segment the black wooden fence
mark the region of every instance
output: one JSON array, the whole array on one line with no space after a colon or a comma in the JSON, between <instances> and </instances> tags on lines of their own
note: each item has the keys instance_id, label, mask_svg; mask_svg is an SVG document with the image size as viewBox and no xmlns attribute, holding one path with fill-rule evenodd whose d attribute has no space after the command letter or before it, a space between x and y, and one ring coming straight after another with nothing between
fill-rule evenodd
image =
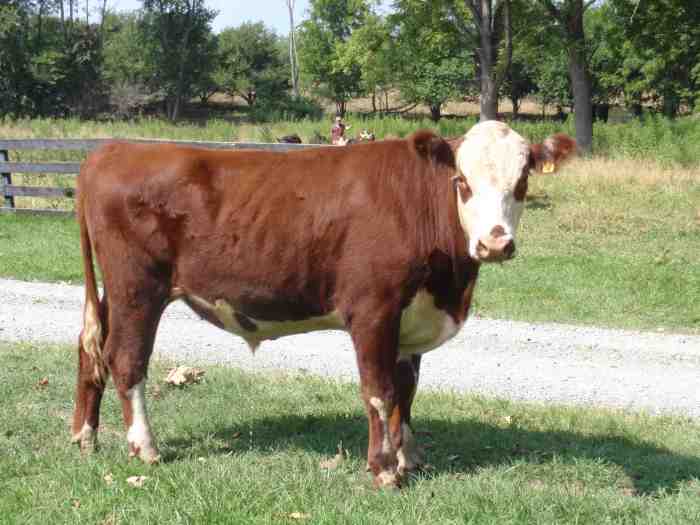
<instances>
[{"instance_id":1,"label":"black wooden fence","mask_svg":"<svg viewBox=\"0 0 700 525\"><path fill-rule=\"evenodd\" d=\"M45 185L32 186L12 184L12 174L66 174L74 176L79 172L81 162L10 162L11 151L47 150L76 151L81 158L89 151L114 140L121 140L130 142L163 144L170 143L203 148L224 149L260 149L281 151L309 147L318 147L320 145L276 143L238 143L160 140L154 139L0 139L0 194L5 202L0 208L0 212L17 212L49 214L67 214L74 213L72 209L25 208L15 206L15 197L34 197L70 199L74 197L74 184L70 187L53 187Z\"/></svg>"}]
</instances>

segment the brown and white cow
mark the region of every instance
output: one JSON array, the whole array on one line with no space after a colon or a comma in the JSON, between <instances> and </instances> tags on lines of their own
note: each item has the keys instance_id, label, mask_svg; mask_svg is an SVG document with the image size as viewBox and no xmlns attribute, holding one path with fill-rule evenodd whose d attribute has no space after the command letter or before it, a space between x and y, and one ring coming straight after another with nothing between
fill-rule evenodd
<instances>
[{"instance_id":1,"label":"brown and white cow","mask_svg":"<svg viewBox=\"0 0 700 525\"><path fill-rule=\"evenodd\" d=\"M420 356L453 337L466 319L481 263L509 259L514 255L517 224L523 209L529 171L536 166L550 167L574 151L574 141L561 134L533 147L503 123L485 122L475 126L462 138L448 142L429 132L419 132L405 140L380 141L343 148L318 148L292 152L218 151L171 146L112 143L91 154L82 167L78 182L78 215L86 280L84 324L79 343L79 367L72 438L85 450L95 447L100 403L109 374L121 400L130 454L150 463L160 458L147 417L144 391L147 369L161 313L171 301L183 300L204 319L243 338L253 349L263 340L320 329L348 330L354 343L369 424L368 465L378 486L395 486L422 462L411 429L411 407L418 380ZM104 296L98 299L93 258L103 274Z\"/></svg>"}]
</instances>

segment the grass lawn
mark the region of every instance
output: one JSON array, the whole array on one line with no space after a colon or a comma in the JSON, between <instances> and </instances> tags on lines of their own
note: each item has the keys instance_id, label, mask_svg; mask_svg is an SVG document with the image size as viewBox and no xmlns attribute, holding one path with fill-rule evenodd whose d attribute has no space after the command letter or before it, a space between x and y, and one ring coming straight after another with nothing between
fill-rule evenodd
<instances>
[{"instance_id":1,"label":"grass lawn","mask_svg":"<svg viewBox=\"0 0 700 525\"><path fill-rule=\"evenodd\" d=\"M549 321L643 329L669 329L700 334L700 171L627 160L578 160L555 176L533 176L518 241L518 255L514 261L501 265L484 266L476 293L474 312L482 316L533 321ZM34 280L80 282L82 277L77 226L73 218L0 215L0 276Z\"/></svg>"},{"instance_id":2,"label":"grass lawn","mask_svg":"<svg viewBox=\"0 0 700 525\"><path fill-rule=\"evenodd\" d=\"M299 523L415 524L438 523L586 524L613 523L657 524L696 523L700 513L700 426L686 418L660 417L605 410L588 410L518 403L442 393L418 392L413 420L421 442L428 447L429 471L413 478L399 494L374 490L364 468L367 428L357 386L298 375L253 375L226 368L209 367L202 383L179 389L162 383L168 363L154 362L147 392L151 417L165 462L155 467L128 460L120 410L111 384L104 398L99 453L85 458L68 442L75 369L73 347L0 344L0 422L0 523L101 523L229 523L252 524ZM348 456L335 470L322 469L320 463L333 457L340 443ZM141 488L129 485L127 477L147 476Z\"/></svg>"}]
</instances>

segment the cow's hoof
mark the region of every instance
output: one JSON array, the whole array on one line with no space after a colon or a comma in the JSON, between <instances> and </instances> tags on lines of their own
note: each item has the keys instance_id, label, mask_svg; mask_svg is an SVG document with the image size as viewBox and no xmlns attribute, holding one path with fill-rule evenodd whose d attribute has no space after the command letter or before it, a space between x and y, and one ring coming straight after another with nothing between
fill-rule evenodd
<instances>
[{"instance_id":1,"label":"cow's hoof","mask_svg":"<svg viewBox=\"0 0 700 525\"><path fill-rule=\"evenodd\" d=\"M399 475L403 476L408 473L421 471L423 466L425 463L425 454L422 448L417 446L414 446L410 448L400 448L397 453L398 463L398 469Z\"/></svg>"},{"instance_id":2,"label":"cow's hoof","mask_svg":"<svg viewBox=\"0 0 700 525\"><path fill-rule=\"evenodd\" d=\"M401 478L396 471L382 471L374 477L374 484L376 488L385 489L391 489L396 490L400 488L401 484Z\"/></svg>"},{"instance_id":3,"label":"cow's hoof","mask_svg":"<svg viewBox=\"0 0 700 525\"><path fill-rule=\"evenodd\" d=\"M130 443L129 446L129 458L138 458L143 462L150 465L156 464L160 462L160 455L157 449L153 445L140 446Z\"/></svg>"},{"instance_id":4,"label":"cow's hoof","mask_svg":"<svg viewBox=\"0 0 700 525\"><path fill-rule=\"evenodd\" d=\"M91 454L97 450L97 431L86 423L78 433L72 435L71 442L78 445L82 454Z\"/></svg>"},{"instance_id":5,"label":"cow's hoof","mask_svg":"<svg viewBox=\"0 0 700 525\"><path fill-rule=\"evenodd\" d=\"M407 424L402 424L402 435L403 441L402 446L397 450L398 468L399 475L403 476L408 473L420 470L425 461L425 453L423 448L419 446L415 437L411 429Z\"/></svg>"}]
</instances>

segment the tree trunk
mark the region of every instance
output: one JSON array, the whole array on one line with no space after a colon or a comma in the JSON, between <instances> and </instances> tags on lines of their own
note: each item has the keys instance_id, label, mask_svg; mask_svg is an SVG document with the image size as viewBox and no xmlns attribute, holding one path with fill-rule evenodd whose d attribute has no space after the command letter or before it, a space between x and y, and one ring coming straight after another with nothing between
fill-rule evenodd
<instances>
[{"instance_id":1,"label":"tree trunk","mask_svg":"<svg viewBox=\"0 0 700 525\"><path fill-rule=\"evenodd\" d=\"M592 92L590 75L586 58L585 36L583 22L584 11L594 3L590 0L584 4L584 0L566 0L559 8L550 0L539 0L550 14L554 18L559 22L559 28L562 32L567 44L569 60L569 74L572 86L574 98L574 114L577 146L582 154L587 155L591 153L592 147Z\"/></svg>"},{"instance_id":2,"label":"tree trunk","mask_svg":"<svg viewBox=\"0 0 700 525\"><path fill-rule=\"evenodd\" d=\"M480 112L480 121L491 120L496 120L498 116L498 88L494 80L490 74L482 72L481 79Z\"/></svg>"},{"instance_id":3,"label":"tree trunk","mask_svg":"<svg viewBox=\"0 0 700 525\"><path fill-rule=\"evenodd\" d=\"M491 4L491 0L481 0L480 26L479 30L480 40L479 59L480 57L480 121L497 119L498 107L498 86L496 82L495 75L496 52L497 42L493 34Z\"/></svg>"},{"instance_id":4,"label":"tree trunk","mask_svg":"<svg viewBox=\"0 0 700 525\"><path fill-rule=\"evenodd\" d=\"M68 34L67 23L66 23L64 7L63 0L61 0L59 4L60 14L61 25L63 30L64 38L64 43L67 47L68 39Z\"/></svg>"},{"instance_id":5,"label":"tree trunk","mask_svg":"<svg viewBox=\"0 0 700 525\"><path fill-rule=\"evenodd\" d=\"M673 119L677 116L678 110L680 105L678 95L674 92L668 92L664 93L663 98L663 112L664 116L668 118Z\"/></svg>"},{"instance_id":6,"label":"tree trunk","mask_svg":"<svg viewBox=\"0 0 700 525\"><path fill-rule=\"evenodd\" d=\"M591 80L585 54L585 38L583 24L583 0L575 0L576 4L568 21L569 33L569 47L568 51L569 57L569 72L574 98L574 110L576 137L577 146L582 154L587 155L592 152L592 138L593 134L592 115Z\"/></svg>"},{"instance_id":7,"label":"tree trunk","mask_svg":"<svg viewBox=\"0 0 700 525\"><path fill-rule=\"evenodd\" d=\"M175 121L179 116L180 110L184 96L185 88L185 69L190 35L194 25L195 10L199 7L193 2L188 5L188 11L186 15L186 24L185 33L182 39L180 55L180 62L178 66L178 74L176 82L176 86L172 112L170 116L170 120Z\"/></svg>"},{"instance_id":8,"label":"tree trunk","mask_svg":"<svg viewBox=\"0 0 700 525\"><path fill-rule=\"evenodd\" d=\"M179 117L182 99L181 93L178 93L173 99L171 112L170 117L170 121L176 121Z\"/></svg>"},{"instance_id":9,"label":"tree trunk","mask_svg":"<svg viewBox=\"0 0 700 525\"><path fill-rule=\"evenodd\" d=\"M431 118L434 122L438 122L440 120L441 116L441 104L434 104L430 106Z\"/></svg>"},{"instance_id":10,"label":"tree trunk","mask_svg":"<svg viewBox=\"0 0 700 525\"><path fill-rule=\"evenodd\" d=\"M292 88L294 97L298 99L299 95L298 81L299 75L297 61L295 37L294 14L294 8L295 0L287 0L287 4L289 13L290 26L289 41L289 49L291 72Z\"/></svg>"}]
</instances>

